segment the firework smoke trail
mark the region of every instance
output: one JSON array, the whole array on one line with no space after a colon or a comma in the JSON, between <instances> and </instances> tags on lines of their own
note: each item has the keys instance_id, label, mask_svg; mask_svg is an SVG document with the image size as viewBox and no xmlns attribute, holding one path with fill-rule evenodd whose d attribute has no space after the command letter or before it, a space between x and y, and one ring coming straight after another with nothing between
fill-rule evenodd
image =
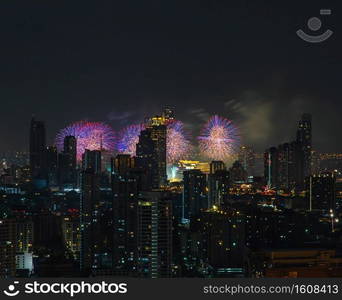
<instances>
[{"instance_id":1,"label":"firework smoke trail","mask_svg":"<svg viewBox=\"0 0 342 300\"><path fill-rule=\"evenodd\" d=\"M77 143L77 159L78 161L82 160L82 155L86 149L91 150L100 150L101 148L110 151L114 151L115 147L115 134L111 127L106 124L101 122L97 122L79 121L68 126L60 131L57 135L55 141L56 146L59 152L63 151L64 145L64 138L67 136L75 136Z\"/></svg>"},{"instance_id":2,"label":"firework smoke trail","mask_svg":"<svg viewBox=\"0 0 342 300\"><path fill-rule=\"evenodd\" d=\"M213 160L220 160L224 161L236 153L237 148L239 140L238 130L237 129L230 120L224 118L216 115L211 117L202 130L201 135L198 137L200 150L202 154L209 158Z\"/></svg>"},{"instance_id":3,"label":"firework smoke trail","mask_svg":"<svg viewBox=\"0 0 342 300\"><path fill-rule=\"evenodd\" d=\"M120 131L118 140L117 145L117 151L120 153L129 154L133 156L137 155L136 154L136 144L138 143L139 139L140 132L145 129L145 125L143 124L135 124L137 125L132 125L128 126Z\"/></svg>"},{"instance_id":4,"label":"firework smoke trail","mask_svg":"<svg viewBox=\"0 0 342 300\"><path fill-rule=\"evenodd\" d=\"M181 159L183 159L189 156L191 151L191 144L184 129L183 123L180 121L172 120L167 123L167 163L170 164L174 163Z\"/></svg>"}]
</instances>

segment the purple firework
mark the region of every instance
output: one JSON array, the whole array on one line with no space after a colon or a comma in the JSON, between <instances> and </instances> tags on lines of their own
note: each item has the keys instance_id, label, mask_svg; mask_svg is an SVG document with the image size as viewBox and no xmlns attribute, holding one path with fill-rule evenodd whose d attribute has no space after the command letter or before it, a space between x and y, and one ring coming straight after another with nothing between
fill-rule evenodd
<instances>
[{"instance_id":1,"label":"purple firework","mask_svg":"<svg viewBox=\"0 0 342 300\"><path fill-rule=\"evenodd\" d=\"M191 144L184 129L184 126L182 122L177 120L173 120L167 123L167 163L171 164L181 159L183 159L189 156L191 151Z\"/></svg>"},{"instance_id":2,"label":"purple firework","mask_svg":"<svg viewBox=\"0 0 342 300\"><path fill-rule=\"evenodd\" d=\"M133 156L137 155L136 154L136 144L138 143L139 139L140 132L145 129L145 125L143 124L136 124L134 125L130 125L126 127L119 132L119 136L117 144L117 151L120 153L129 154Z\"/></svg>"},{"instance_id":3,"label":"purple firework","mask_svg":"<svg viewBox=\"0 0 342 300\"><path fill-rule=\"evenodd\" d=\"M217 115L211 117L202 130L201 135L198 137L200 150L203 155L211 159L216 160L225 160L232 156L236 151L239 141L239 135L237 129L231 121Z\"/></svg>"},{"instance_id":4,"label":"purple firework","mask_svg":"<svg viewBox=\"0 0 342 300\"><path fill-rule=\"evenodd\" d=\"M75 136L77 143L77 159L79 162L82 158L82 155L86 149L91 150L98 150L102 149L110 151L114 151L115 147L115 134L113 130L110 126L106 124L101 122L97 122L79 121L68 126L60 131L57 135L55 141L56 146L59 151L63 151L64 145L64 138L67 136Z\"/></svg>"}]
</instances>

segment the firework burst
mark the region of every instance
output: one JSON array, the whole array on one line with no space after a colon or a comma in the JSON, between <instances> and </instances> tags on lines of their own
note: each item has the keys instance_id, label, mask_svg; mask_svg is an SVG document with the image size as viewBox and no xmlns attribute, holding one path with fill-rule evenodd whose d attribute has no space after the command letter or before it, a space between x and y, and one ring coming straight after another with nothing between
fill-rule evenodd
<instances>
[{"instance_id":1,"label":"firework burst","mask_svg":"<svg viewBox=\"0 0 342 300\"><path fill-rule=\"evenodd\" d=\"M181 159L186 158L190 154L191 150L191 144L184 129L183 123L180 121L173 120L167 123L167 163L171 164Z\"/></svg>"},{"instance_id":2,"label":"firework burst","mask_svg":"<svg viewBox=\"0 0 342 300\"><path fill-rule=\"evenodd\" d=\"M220 160L224 161L226 160L236 153L237 148L239 140L238 130L237 129L230 120L224 118L216 115L213 115L209 120L204 127L202 131L200 136L198 137L200 150L203 155L213 160Z\"/></svg>"},{"instance_id":3,"label":"firework burst","mask_svg":"<svg viewBox=\"0 0 342 300\"><path fill-rule=\"evenodd\" d=\"M135 156L136 154L136 144L138 143L139 139L140 132L145 129L145 125L143 124L135 124L137 125L132 125L128 126L120 131L118 140L117 145L117 151L120 153L131 154L129 155Z\"/></svg>"},{"instance_id":4,"label":"firework burst","mask_svg":"<svg viewBox=\"0 0 342 300\"><path fill-rule=\"evenodd\" d=\"M55 141L56 146L59 151L63 151L64 145L64 138L67 136L74 136L77 141L77 159L79 162L82 158L82 155L86 149L91 150L100 150L101 148L110 151L114 151L115 147L115 136L114 132L110 126L106 124L101 122L97 122L79 121L68 126L60 131L57 135Z\"/></svg>"}]
</instances>

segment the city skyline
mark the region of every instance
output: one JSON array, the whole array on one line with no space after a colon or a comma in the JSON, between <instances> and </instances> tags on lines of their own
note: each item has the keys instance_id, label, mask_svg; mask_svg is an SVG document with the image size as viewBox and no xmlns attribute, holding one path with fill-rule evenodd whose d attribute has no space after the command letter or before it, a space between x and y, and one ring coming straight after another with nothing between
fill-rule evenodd
<instances>
[{"instance_id":1,"label":"city skyline","mask_svg":"<svg viewBox=\"0 0 342 300\"><path fill-rule=\"evenodd\" d=\"M12 292L22 278L38 281L43 278L83 278L82 284L91 279L123 280L133 278L249 278L263 285L261 278L342 278L342 154L340 60L342 50L338 28L342 23L339 14L340 3L335 0L322 0L273 3L268 0L219 1L207 0L142 1L136 0L83 2L65 1L38 3L14 0L0 5L0 100L0 279L13 279L14 284L7 287ZM310 294L326 293L326 285L301 285L299 281L291 286Z\"/></svg>"}]
</instances>

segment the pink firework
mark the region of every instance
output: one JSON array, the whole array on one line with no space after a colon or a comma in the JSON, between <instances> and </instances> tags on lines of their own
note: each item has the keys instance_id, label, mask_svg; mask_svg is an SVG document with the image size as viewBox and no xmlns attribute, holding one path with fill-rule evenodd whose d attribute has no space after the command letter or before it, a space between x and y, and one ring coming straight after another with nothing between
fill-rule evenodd
<instances>
[{"instance_id":1,"label":"pink firework","mask_svg":"<svg viewBox=\"0 0 342 300\"><path fill-rule=\"evenodd\" d=\"M129 154L133 156L137 155L136 154L136 144L138 143L139 139L140 132L145 129L145 125L143 124L135 124L137 125L132 125L128 126L120 131L118 140L117 145L117 151L120 153Z\"/></svg>"},{"instance_id":2,"label":"pink firework","mask_svg":"<svg viewBox=\"0 0 342 300\"><path fill-rule=\"evenodd\" d=\"M64 138L67 136L75 136L77 143L77 160L80 161L82 160L82 155L86 149L91 150L98 150L102 149L110 151L114 151L115 147L115 134L113 130L110 126L106 124L101 122L97 122L79 121L68 126L60 131L57 135L55 141L56 146L59 152L63 151L64 145Z\"/></svg>"},{"instance_id":3,"label":"pink firework","mask_svg":"<svg viewBox=\"0 0 342 300\"><path fill-rule=\"evenodd\" d=\"M200 150L203 155L213 160L226 160L234 154L236 153L237 148L239 141L239 136L237 128L233 125L232 121L216 115L213 115L209 120L204 127L202 131L200 136L198 137Z\"/></svg>"},{"instance_id":4,"label":"pink firework","mask_svg":"<svg viewBox=\"0 0 342 300\"><path fill-rule=\"evenodd\" d=\"M191 150L191 144L184 129L183 123L180 121L173 120L168 122L167 127L167 163L171 164L178 161L178 160L187 158L190 154Z\"/></svg>"}]
</instances>

